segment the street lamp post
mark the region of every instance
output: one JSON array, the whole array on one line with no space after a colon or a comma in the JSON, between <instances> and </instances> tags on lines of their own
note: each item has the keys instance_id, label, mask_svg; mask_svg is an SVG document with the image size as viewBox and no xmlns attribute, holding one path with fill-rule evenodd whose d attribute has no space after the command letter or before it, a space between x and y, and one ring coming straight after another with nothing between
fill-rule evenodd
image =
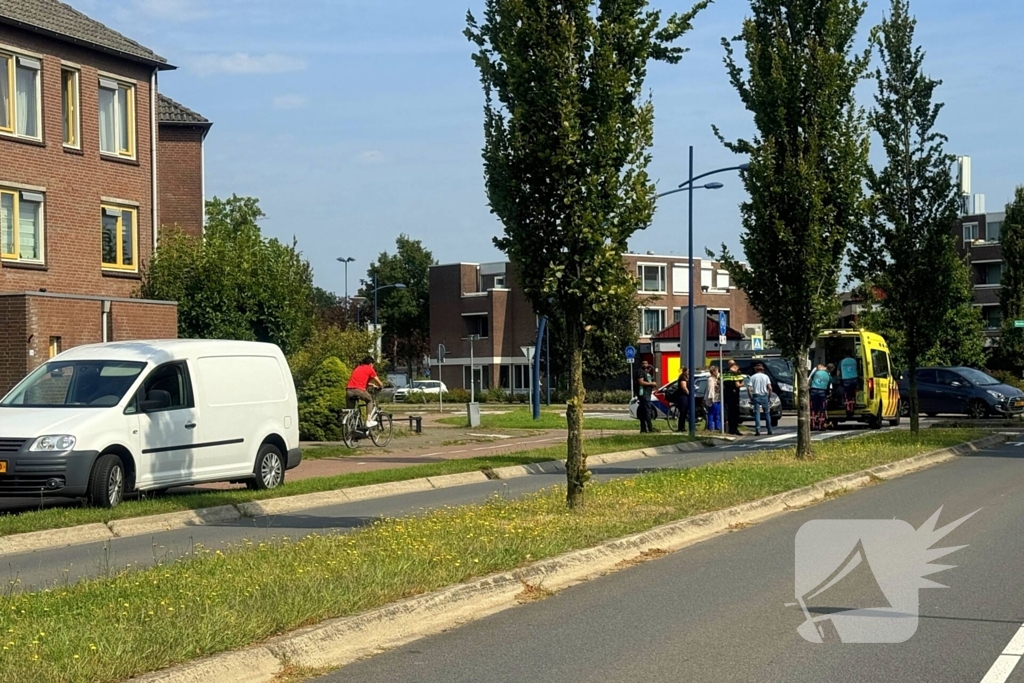
<instances>
[{"instance_id":1,"label":"street lamp post","mask_svg":"<svg viewBox=\"0 0 1024 683\"><path fill-rule=\"evenodd\" d=\"M345 268L345 299L347 304L349 299L348 280L348 264L355 261L355 259L351 257L339 257L335 260L344 264Z\"/></svg>"},{"instance_id":2,"label":"street lamp post","mask_svg":"<svg viewBox=\"0 0 1024 683\"><path fill-rule=\"evenodd\" d=\"M384 290L392 288L397 289L405 289L406 285L402 283L391 284L377 287L377 276L374 272L373 282L374 286L373 290L374 302L374 332L377 336L377 356L379 361L381 355L380 346L380 337L378 323L378 292Z\"/></svg>"},{"instance_id":3,"label":"street lamp post","mask_svg":"<svg viewBox=\"0 0 1024 683\"><path fill-rule=\"evenodd\" d=\"M688 263L689 267L688 312L687 332L688 336L688 354L687 363L692 374L695 370L695 362L694 349L695 344L694 303L693 297L694 287L693 228L693 190L698 189L720 189L724 185L715 182L709 183L699 187L694 185L695 181L717 174L733 171L744 171L749 169L749 164L742 164L738 166L720 169L694 176L694 148L691 144L689 148L689 180L674 190L658 195L659 198L686 191L689 197L688 214ZM696 431L695 418L696 420L695 399L693 392L688 392L688 412L689 432L691 437L695 437Z\"/></svg>"}]
</instances>

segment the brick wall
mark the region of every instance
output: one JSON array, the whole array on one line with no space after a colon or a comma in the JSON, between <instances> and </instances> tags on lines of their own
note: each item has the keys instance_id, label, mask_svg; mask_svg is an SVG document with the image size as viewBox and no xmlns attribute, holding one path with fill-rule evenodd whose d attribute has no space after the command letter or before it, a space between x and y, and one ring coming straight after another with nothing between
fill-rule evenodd
<instances>
[{"instance_id":1,"label":"brick wall","mask_svg":"<svg viewBox=\"0 0 1024 683\"><path fill-rule=\"evenodd\" d=\"M102 313L103 299L99 297L73 297L45 294L23 293L0 296L0 373L0 396L10 389L28 373L49 359L51 340L59 338L59 350L63 352L76 346L103 342ZM109 320L109 341L119 341L137 339L167 339L177 337L177 305L154 302L114 300L111 304Z\"/></svg>"},{"instance_id":2,"label":"brick wall","mask_svg":"<svg viewBox=\"0 0 1024 683\"><path fill-rule=\"evenodd\" d=\"M195 236L201 236L203 229L204 206L202 168L202 148L205 129L198 127L162 124L159 128L158 151L158 215L162 228L175 227Z\"/></svg>"},{"instance_id":3,"label":"brick wall","mask_svg":"<svg viewBox=\"0 0 1024 683\"><path fill-rule=\"evenodd\" d=\"M0 265L0 291L37 291L43 287L51 292L130 297L138 285L138 275L104 273L101 267L101 196L138 203L138 260L144 265L152 253L151 90L151 68L0 24L0 46L42 54L41 72L43 144L0 135L0 185L15 183L45 188L45 266L29 268L8 261ZM99 71L136 82L136 161L101 159L99 148ZM61 60L80 65L80 85L81 151L63 148Z\"/></svg>"}]
</instances>

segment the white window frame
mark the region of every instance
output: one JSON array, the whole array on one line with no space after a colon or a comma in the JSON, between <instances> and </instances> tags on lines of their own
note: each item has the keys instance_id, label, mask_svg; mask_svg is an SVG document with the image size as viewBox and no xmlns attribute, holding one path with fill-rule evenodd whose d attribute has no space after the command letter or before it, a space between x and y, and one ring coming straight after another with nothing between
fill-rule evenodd
<instances>
[{"instance_id":1,"label":"white window frame","mask_svg":"<svg viewBox=\"0 0 1024 683\"><path fill-rule=\"evenodd\" d=\"M480 335L478 341L481 341L490 338L491 327L490 312L478 312L476 313L463 313L461 317L465 320L471 318L478 318L482 317L487 319L487 335ZM469 335L468 331L462 339L468 341Z\"/></svg>"},{"instance_id":2,"label":"white window frame","mask_svg":"<svg viewBox=\"0 0 1024 683\"><path fill-rule=\"evenodd\" d=\"M31 56L4 48L0 48L0 54L7 62L7 71L10 100L8 110L8 127L0 128L0 135L43 142L43 119L42 84L43 78L42 59L37 56ZM35 94L37 135L30 135L18 133L17 107L17 72L19 67L35 71Z\"/></svg>"},{"instance_id":3,"label":"white window frame","mask_svg":"<svg viewBox=\"0 0 1024 683\"><path fill-rule=\"evenodd\" d=\"M672 271L672 291L674 295L688 295L690 288L690 277L688 264L673 264Z\"/></svg>"},{"instance_id":4,"label":"white window frame","mask_svg":"<svg viewBox=\"0 0 1024 683\"><path fill-rule=\"evenodd\" d=\"M11 254L2 254L2 248L0 248L0 257L5 262L45 265L45 214L46 206L45 193L33 191L22 190L5 186L0 186L0 194L13 196L13 244L15 251ZM37 239L38 258L23 258L20 254L20 208L22 202L30 202L39 204Z\"/></svg>"},{"instance_id":5,"label":"white window frame","mask_svg":"<svg viewBox=\"0 0 1024 683\"><path fill-rule=\"evenodd\" d=\"M666 263L659 263L637 262L638 292L646 294L667 294L667 278L668 276ZM660 278L661 290L649 290L645 289L644 272L646 268L656 268L660 269Z\"/></svg>"},{"instance_id":6,"label":"white window frame","mask_svg":"<svg viewBox=\"0 0 1024 683\"><path fill-rule=\"evenodd\" d=\"M728 271L723 269L718 269L716 273L716 285L719 290L726 291L732 288L731 281L731 277Z\"/></svg>"},{"instance_id":7,"label":"white window frame","mask_svg":"<svg viewBox=\"0 0 1024 683\"><path fill-rule=\"evenodd\" d=\"M963 235L963 243L965 247L979 238L980 226L978 222L962 223ZM973 237L968 237L968 229L971 229Z\"/></svg>"},{"instance_id":8,"label":"white window frame","mask_svg":"<svg viewBox=\"0 0 1024 683\"><path fill-rule=\"evenodd\" d=\"M667 311L667 307L647 306L639 309L640 313L639 328L639 337L644 338L650 338L657 334L666 328ZM645 314L649 311L657 311L661 313L661 321L659 329L648 332L645 323Z\"/></svg>"},{"instance_id":9,"label":"white window frame","mask_svg":"<svg viewBox=\"0 0 1024 683\"><path fill-rule=\"evenodd\" d=\"M711 291L715 289L714 276L714 270L712 266L708 264L701 264L701 271L700 285L702 293L707 287L707 291Z\"/></svg>"},{"instance_id":10,"label":"white window frame","mask_svg":"<svg viewBox=\"0 0 1024 683\"><path fill-rule=\"evenodd\" d=\"M115 151L105 150L100 146L100 155L104 157L136 160L137 153L137 83L107 75L100 75L97 94L101 90L114 91L114 141ZM129 144L129 150L121 149L121 123L127 118L126 126ZM120 111L118 94L122 88L126 90L127 113ZM102 144L102 125L97 118L100 128L100 145Z\"/></svg>"}]
</instances>

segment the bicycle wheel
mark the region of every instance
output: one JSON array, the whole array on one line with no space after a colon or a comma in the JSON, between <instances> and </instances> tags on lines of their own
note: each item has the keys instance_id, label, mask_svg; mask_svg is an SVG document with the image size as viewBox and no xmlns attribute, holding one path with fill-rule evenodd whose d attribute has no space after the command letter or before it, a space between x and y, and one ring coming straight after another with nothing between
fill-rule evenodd
<instances>
[{"instance_id":1,"label":"bicycle wheel","mask_svg":"<svg viewBox=\"0 0 1024 683\"><path fill-rule=\"evenodd\" d=\"M358 426L358 419L356 411L350 409L343 418L342 427L342 436L345 446L349 448L354 448L357 440L356 435L356 430Z\"/></svg>"},{"instance_id":2,"label":"bicycle wheel","mask_svg":"<svg viewBox=\"0 0 1024 683\"><path fill-rule=\"evenodd\" d=\"M679 411L678 406L672 405L665 414L665 418L668 430L672 432L677 432L678 430Z\"/></svg>"},{"instance_id":3,"label":"bicycle wheel","mask_svg":"<svg viewBox=\"0 0 1024 683\"><path fill-rule=\"evenodd\" d=\"M393 426L392 415L385 413L378 413L376 420L369 428L369 436L376 447L385 447L391 440L393 433Z\"/></svg>"}]
</instances>

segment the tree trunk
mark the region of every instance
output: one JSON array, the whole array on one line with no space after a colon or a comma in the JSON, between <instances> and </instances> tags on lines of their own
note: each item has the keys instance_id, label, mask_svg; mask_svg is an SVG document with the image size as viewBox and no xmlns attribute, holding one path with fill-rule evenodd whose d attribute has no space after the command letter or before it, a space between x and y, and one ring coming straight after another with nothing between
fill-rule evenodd
<instances>
[{"instance_id":1,"label":"tree trunk","mask_svg":"<svg viewBox=\"0 0 1024 683\"><path fill-rule=\"evenodd\" d=\"M810 350L804 348L802 354L793 360L795 372L795 383L797 410L797 438L796 455L799 460L809 457L812 453L811 448L811 434L809 382L806 376L806 360L809 356Z\"/></svg>"},{"instance_id":2,"label":"tree trunk","mask_svg":"<svg viewBox=\"0 0 1024 683\"><path fill-rule=\"evenodd\" d=\"M910 429L912 434L919 434L920 425L918 386L916 374L918 363L916 356L908 358L909 387L910 405Z\"/></svg>"},{"instance_id":3,"label":"tree trunk","mask_svg":"<svg viewBox=\"0 0 1024 683\"><path fill-rule=\"evenodd\" d=\"M583 411L585 391L583 381L583 342L574 334L569 340L569 368L567 410L567 423L568 427L566 468L567 476L567 504L570 509L581 507L584 501L584 487L589 475L586 465L586 458L583 448Z\"/></svg>"}]
</instances>

